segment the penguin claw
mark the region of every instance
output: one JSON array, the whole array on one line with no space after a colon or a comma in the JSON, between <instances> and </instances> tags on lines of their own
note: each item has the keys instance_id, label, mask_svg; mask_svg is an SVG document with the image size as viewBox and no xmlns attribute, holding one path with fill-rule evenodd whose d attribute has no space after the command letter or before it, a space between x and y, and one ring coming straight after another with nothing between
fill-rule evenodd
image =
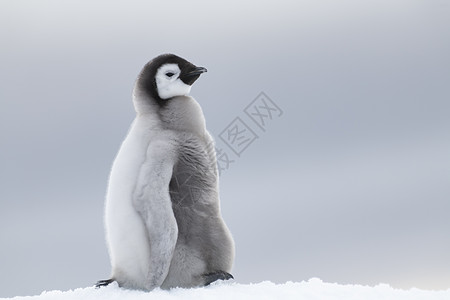
<instances>
[{"instance_id":1,"label":"penguin claw","mask_svg":"<svg viewBox=\"0 0 450 300\"><path fill-rule=\"evenodd\" d=\"M225 280L234 279L234 277L230 274L228 272L222 271L217 271L206 274L204 274L202 275L205 280L205 286L207 286L214 282L218 280Z\"/></svg>"},{"instance_id":2,"label":"penguin claw","mask_svg":"<svg viewBox=\"0 0 450 300\"><path fill-rule=\"evenodd\" d=\"M101 280L96 283L95 288L99 288L104 286L108 286L110 283L114 282L114 279L109 279L105 280Z\"/></svg>"}]
</instances>

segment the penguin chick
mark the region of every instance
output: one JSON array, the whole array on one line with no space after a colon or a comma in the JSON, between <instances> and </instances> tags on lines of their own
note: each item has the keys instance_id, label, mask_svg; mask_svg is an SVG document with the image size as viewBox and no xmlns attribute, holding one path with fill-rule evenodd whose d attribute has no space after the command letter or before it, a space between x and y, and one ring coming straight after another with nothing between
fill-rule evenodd
<instances>
[{"instance_id":1,"label":"penguin chick","mask_svg":"<svg viewBox=\"0 0 450 300\"><path fill-rule=\"evenodd\" d=\"M138 76L133 92L133 102L137 115L113 163L108 185L105 209L106 238L112 267L111 279L99 281L96 286L104 286L116 280L121 287L150 291L155 288L192 287L207 285L216 280L233 278L230 274L234 258L234 243L230 233L221 216L218 189L218 174L213 140L206 129L204 116L200 106L189 94L193 83L207 70L196 66L182 58L172 54L165 54L157 57L146 64Z\"/></svg>"}]
</instances>

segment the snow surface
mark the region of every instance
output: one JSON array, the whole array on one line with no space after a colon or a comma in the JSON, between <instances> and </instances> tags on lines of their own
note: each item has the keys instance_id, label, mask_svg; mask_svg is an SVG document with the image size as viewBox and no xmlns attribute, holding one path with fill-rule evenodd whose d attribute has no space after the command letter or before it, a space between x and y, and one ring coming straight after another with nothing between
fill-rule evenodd
<instances>
[{"instance_id":1,"label":"snow surface","mask_svg":"<svg viewBox=\"0 0 450 300\"><path fill-rule=\"evenodd\" d=\"M443 291L428 291L416 289L406 290L394 289L388 285L381 284L374 287L357 285L342 285L331 283L324 283L319 279L313 278L306 282L288 282L284 284L276 284L267 281L255 284L240 284L233 282L218 282L204 288L186 289L177 288L169 291L159 289L149 292L121 289L115 282L109 286L98 289L91 287L67 291L56 291L44 292L38 296L6 298L1 299L51 300L55 299L62 300L72 300L76 299L91 300L112 300L116 299L127 300L153 299L164 300L181 299L185 300L196 299L215 299L238 300L243 299L247 300L256 299L295 299L346 300L356 299L361 300L381 299L386 300L392 299L399 300L415 300L419 299L427 300L450 299L450 289Z\"/></svg>"}]
</instances>

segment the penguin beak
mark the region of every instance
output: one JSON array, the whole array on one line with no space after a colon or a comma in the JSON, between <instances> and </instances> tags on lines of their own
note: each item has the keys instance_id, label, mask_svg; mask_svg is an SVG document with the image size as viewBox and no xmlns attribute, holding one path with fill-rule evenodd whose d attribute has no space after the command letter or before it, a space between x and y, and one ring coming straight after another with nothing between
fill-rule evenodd
<instances>
[{"instance_id":1,"label":"penguin beak","mask_svg":"<svg viewBox=\"0 0 450 300\"><path fill-rule=\"evenodd\" d=\"M181 74L180 78L184 83L188 85L192 85L200 76L203 73L207 72L207 69L203 67L198 67L192 66L194 67L187 69L190 70L186 72Z\"/></svg>"},{"instance_id":2,"label":"penguin beak","mask_svg":"<svg viewBox=\"0 0 450 300\"><path fill-rule=\"evenodd\" d=\"M186 72L186 76L192 77L190 76L197 76L203 73L207 72L207 69L203 67L195 67L195 68L187 73Z\"/></svg>"}]
</instances>

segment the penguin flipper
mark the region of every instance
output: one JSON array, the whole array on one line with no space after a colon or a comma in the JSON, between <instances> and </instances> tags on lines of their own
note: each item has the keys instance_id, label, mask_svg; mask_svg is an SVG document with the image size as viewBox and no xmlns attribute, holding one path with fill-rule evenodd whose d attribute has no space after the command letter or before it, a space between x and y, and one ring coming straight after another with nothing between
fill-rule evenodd
<instances>
[{"instance_id":1,"label":"penguin flipper","mask_svg":"<svg viewBox=\"0 0 450 300\"><path fill-rule=\"evenodd\" d=\"M116 280L112 279L108 279L106 280L101 280L96 283L95 288L99 288L102 287L107 286Z\"/></svg>"},{"instance_id":2,"label":"penguin flipper","mask_svg":"<svg viewBox=\"0 0 450 300\"><path fill-rule=\"evenodd\" d=\"M214 282L218 280L225 280L234 279L234 277L230 274L228 272L222 271L221 271L210 272L212 273L203 274L202 276L205 280L205 286L207 286Z\"/></svg>"},{"instance_id":3,"label":"penguin flipper","mask_svg":"<svg viewBox=\"0 0 450 300\"><path fill-rule=\"evenodd\" d=\"M170 141L162 140L151 141L147 149L147 154L145 159L142 163L138 176L133 194L133 205L135 209L140 216L147 230L147 236L150 244L149 251L149 258L145 290L151 290L162 285L169 271L178 236L178 228L175 216L173 211L171 199L169 192L169 187L176 158L174 149Z\"/></svg>"}]
</instances>

